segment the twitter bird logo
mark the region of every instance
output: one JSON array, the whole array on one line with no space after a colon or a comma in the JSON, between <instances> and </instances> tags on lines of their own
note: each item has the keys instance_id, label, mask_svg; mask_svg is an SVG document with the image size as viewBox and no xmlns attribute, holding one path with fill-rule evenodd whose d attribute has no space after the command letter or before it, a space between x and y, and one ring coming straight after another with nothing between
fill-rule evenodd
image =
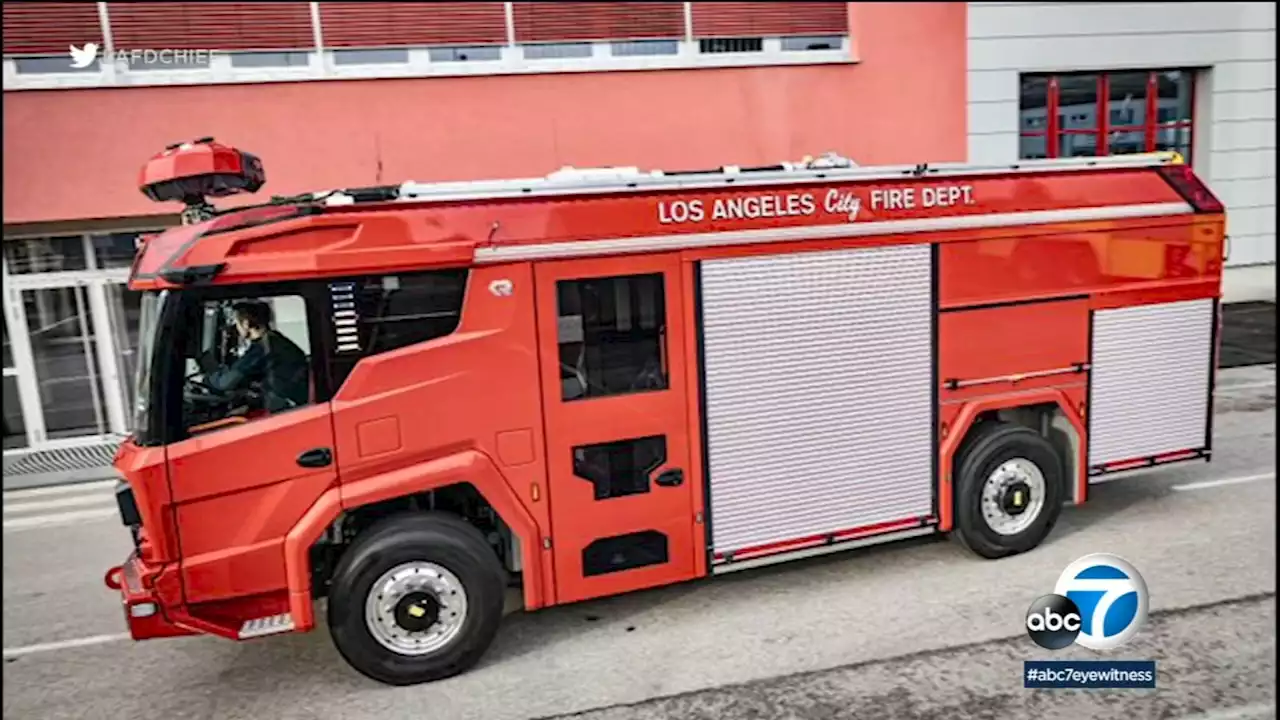
<instances>
[{"instance_id":1,"label":"twitter bird logo","mask_svg":"<svg viewBox=\"0 0 1280 720\"><path fill-rule=\"evenodd\" d=\"M85 44L82 48L78 48L74 45L69 45L69 51L71 59L71 67L78 69L82 69L88 67L96 59L99 47L97 43L90 42Z\"/></svg>"}]
</instances>

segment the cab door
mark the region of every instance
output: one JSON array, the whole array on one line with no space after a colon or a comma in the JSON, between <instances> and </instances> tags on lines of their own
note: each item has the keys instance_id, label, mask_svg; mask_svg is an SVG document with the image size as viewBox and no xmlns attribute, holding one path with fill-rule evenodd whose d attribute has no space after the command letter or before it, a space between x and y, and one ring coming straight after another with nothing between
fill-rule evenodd
<instances>
[{"instance_id":1,"label":"cab door","mask_svg":"<svg viewBox=\"0 0 1280 720\"><path fill-rule=\"evenodd\" d=\"M677 255L547 262L535 269L548 465L548 483L557 601L563 603L682 581L695 575L693 494L689 482L690 443L684 368L683 325L685 316Z\"/></svg>"},{"instance_id":2,"label":"cab door","mask_svg":"<svg viewBox=\"0 0 1280 720\"><path fill-rule=\"evenodd\" d=\"M337 484L334 432L329 403L312 392L306 404L256 417L233 416L211 422L189 420L186 403L181 403L180 427L172 429L176 439L167 446L169 481L182 557L182 575L186 601L191 604L274 593L277 597L288 588L284 559L286 535L325 491ZM185 391L183 380L195 362L179 357L184 350L213 347L217 323L210 320L229 299L255 299L272 308L272 326L306 354L312 380L322 370L320 334L323 318L318 290L310 285L271 284L184 291L183 304L190 310L179 317L175 353L167 385L173 393ZM188 346L188 333L198 333L198 341Z\"/></svg>"}]
</instances>

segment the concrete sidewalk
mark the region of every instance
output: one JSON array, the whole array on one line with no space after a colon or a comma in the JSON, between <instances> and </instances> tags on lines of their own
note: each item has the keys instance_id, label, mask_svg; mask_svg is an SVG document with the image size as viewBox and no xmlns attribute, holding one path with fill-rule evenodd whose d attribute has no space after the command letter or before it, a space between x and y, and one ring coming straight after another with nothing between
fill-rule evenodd
<instances>
[{"instance_id":1,"label":"concrete sidewalk","mask_svg":"<svg viewBox=\"0 0 1280 720\"><path fill-rule=\"evenodd\" d=\"M4 491L44 487L58 485L82 483L88 483L116 478L117 474L110 464L106 464L90 468L73 470L38 473L16 473L12 474L5 470L2 487Z\"/></svg>"},{"instance_id":2,"label":"concrete sidewalk","mask_svg":"<svg viewBox=\"0 0 1280 720\"><path fill-rule=\"evenodd\" d=\"M90 446L49 450L5 457L3 471L3 490L9 490L102 480L116 477L111 464L117 444L98 444Z\"/></svg>"}]
</instances>

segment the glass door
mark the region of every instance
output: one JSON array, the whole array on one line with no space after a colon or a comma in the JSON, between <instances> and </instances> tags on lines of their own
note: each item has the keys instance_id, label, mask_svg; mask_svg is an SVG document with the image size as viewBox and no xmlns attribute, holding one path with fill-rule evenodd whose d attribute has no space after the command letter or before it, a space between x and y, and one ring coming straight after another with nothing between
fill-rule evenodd
<instances>
[{"instance_id":1,"label":"glass door","mask_svg":"<svg viewBox=\"0 0 1280 720\"><path fill-rule=\"evenodd\" d=\"M85 286L78 284L69 286L36 288L21 291L21 303L28 330L37 392L44 422L45 436L48 440L106 434L109 430L97 351L94 323Z\"/></svg>"}]
</instances>

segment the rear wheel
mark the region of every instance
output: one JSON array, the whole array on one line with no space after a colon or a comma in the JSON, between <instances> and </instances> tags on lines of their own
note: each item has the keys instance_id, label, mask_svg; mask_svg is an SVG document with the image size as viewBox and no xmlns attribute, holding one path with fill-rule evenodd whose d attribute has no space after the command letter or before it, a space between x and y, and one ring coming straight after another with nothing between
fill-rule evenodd
<instances>
[{"instance_id":1,"label":"rear wheel","mask_svg":"<svg viewBox=\"0 0 1280 720\"><path fill-rule=\"evenodd\" d=\"M502 617L505 579L501 564L478 530L456 517L439 513L423 513L387 518L360 535L340 561L331 581L328 622L336 648L355 669L371 678L391 685L407 685L438 680L461 673L475 665L493 640Z\"/></svg>"},{"instance_id":2,"label":"rear wheel","mask_svg":"<svg viewBox=\"0 0 1280 720\"><path fill-rule=\"evenodd\" d=\"M1027 551L1039 545L1051 531L1060 514L1064 495L1064 478L1063 461L1055 448L1035 431L1024 426L1005 423L992 423L975 429L973 437L967 440L956 465L954 501L955 529L952 534L961 544L982 557L994 559Z\"/></svg>"}]
</instances>

